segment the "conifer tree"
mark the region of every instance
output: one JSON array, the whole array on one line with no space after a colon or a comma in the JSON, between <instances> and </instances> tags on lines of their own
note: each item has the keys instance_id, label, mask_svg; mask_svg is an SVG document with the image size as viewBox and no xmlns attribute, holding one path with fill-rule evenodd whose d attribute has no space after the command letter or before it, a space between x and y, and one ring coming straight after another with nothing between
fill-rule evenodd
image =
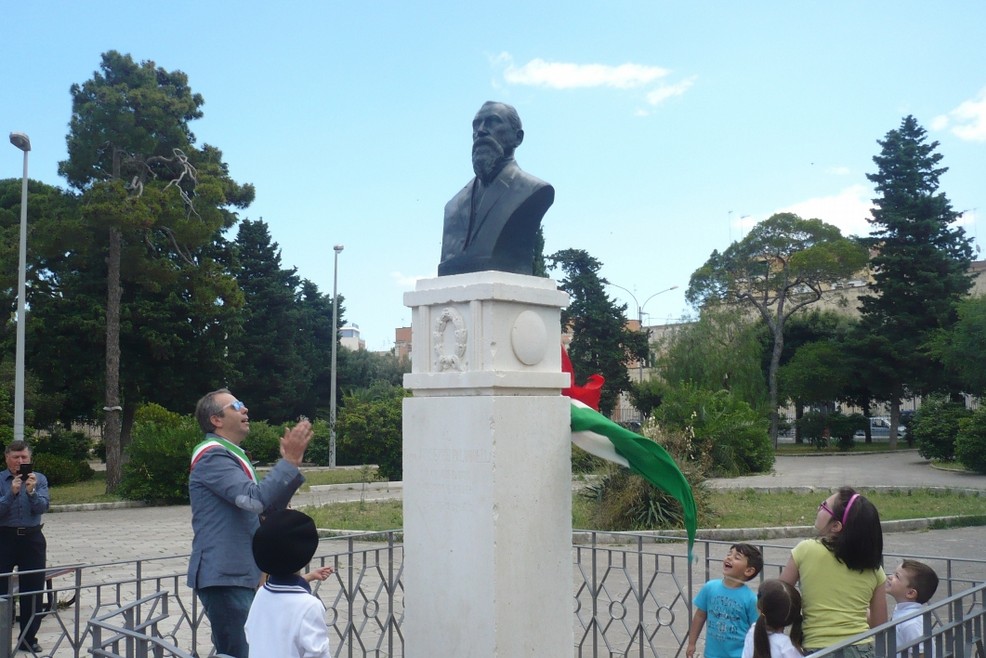
<instances>
[{"instance_id":1,"label":"conifer tree","mask_svg":"<svg viewBox=\"0 0 986 658\"><path fill-rule=\"evenodd\" d=\"M121 375L127 319L128 285L172 286L182 275L181 268L202 266L199 249L210 246L220 230L231 227L237 219L232 208L245 208L255 197L252 185L240 185L231 179L220 150L207 144L197 148L189 123L202 116L203 96L193 93L182 71L167 71L151 61L136 63L131 56L110 50L102 55L100 68L89 81L71 86L72 114L66 139L69 158L59 163L59 172L82 197L83 219L90 228L105 236L106 256L104 440L107 458L107 490L112 493L120 481L123 452L129 439L125 422L140 401L134 396L121 395ZM211 296L210 304L224 295L216 290Z\"/></svg>"},{"instance_id":2,"label":"conifer tree","mask_svg":"<svg viewBox=\"0 0 986 658\"><path fill-rule=\"evenodd\" d=\"M972 258L971 242L962 228L952 225L959 216L944 193L939 191L939 179L948 169L940 165L943 156L936 152L939 142L926 142L926 132L910 114L878 144L883 148L873 159L877 166L877 173L867 175L879 196L873 199L872 242L873 294L862 296L861 328L871 338L868 352L881 362L883 376L871 383L871 390L891 404L891 447L895 447L900 401L907 394L923 394L945 387L942 369L929 352L929 342L935 331L951 327L957 319L956 305L970 290L972 282L968 273Z\"/></svg>"},{"instance_id":3,"label":"conifer tree","mask_svg":"<svg viewBox=\"0 0 986 658\"><path fill-rule=\"evenodd\" d=\"M573 337L568 349L577 382L581 384L591 374L602 374L605 378L599 409L606 415L611 413L621 392L631 388L626 364L632 360L644 360L648 355L649 347L646 333L629 330L626 325L626 304L619 305L607 295L603 287L606 281L598 275L603 264L583 250L567 249L548 256L551 267L560 267L566 276L558 285L571 296L570 305L561 314L562 326L571 330Z\"/></svg>"}]
</instances>

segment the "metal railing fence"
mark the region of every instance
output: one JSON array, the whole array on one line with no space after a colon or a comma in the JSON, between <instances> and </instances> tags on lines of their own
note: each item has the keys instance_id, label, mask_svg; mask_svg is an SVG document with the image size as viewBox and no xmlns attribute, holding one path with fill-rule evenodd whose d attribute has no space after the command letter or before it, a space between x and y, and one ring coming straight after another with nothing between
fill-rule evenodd
<instances>
[{"instance_id":1,"label":"metal railing fence","mask_svg":"<svg viewBox=\"0 0 986 658\"><path fill-rule=\"evenodd\" d=\"M697 541L691 561L680 538L644 533L579 532L573 548L573 655L579 658L679 658L684 653L694 594L707 579L720 577L720 562L732 542L705 540ZM42 655L57 658L79 658L97 650L109 652L128 649L125 636L153 635L161 640L145 646L165 656L209 656L212 649L208 621L196 597L185 584L187 554L131 561L49 568L51 586L44 594L51 607L44 614L38 640L45 649ZM335 566L336 572L328 581L314 584L314 592L325 603L334 656L403 656L403 549L398 531L323 538L313 564ZM942 579L933 612L935 658L973 658L966 649L981 646L983 618L983 580L986 576L986 561L909 555L933 566ZM790 546L752 542L764 552L765 566L760 579L777 577L790 554ZM8 658L17 634L10 629L13 596L0 597L0 658ZM888 638L893 626L876 629L878 656L892 655L896 649ZM884 563L890 570L903 555L886 554ZM121 632L116 645L107 644L111 627Z\"/></svg>"},{"instance_id":2,"label":"metal railing fence","mask_svg":"<svg viewBox=\"0 0 986 658\"><path fill-rule=\"evenodd\" d=\"M168 610L169 592L161 591L141 598L127 605L90 619L88 625L92 639L90 653L97 658L121 658L125 657L142 658L194 658L192 654L183 651L162 634L158 623L168 621Z\"/></svg>"}]
</instances>

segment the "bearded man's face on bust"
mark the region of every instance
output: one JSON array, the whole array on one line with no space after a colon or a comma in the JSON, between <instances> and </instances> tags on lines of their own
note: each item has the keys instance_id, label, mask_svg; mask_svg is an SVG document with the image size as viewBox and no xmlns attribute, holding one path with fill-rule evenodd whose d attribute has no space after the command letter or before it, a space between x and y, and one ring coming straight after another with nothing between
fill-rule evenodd
<instances>
[{"instance_id":1,"label":"bearded man's face on bust","mask_svg":"<svg viewBox=\"0 0 986 658\"><path fill-rule=\"evenodd\" d=\"M505 106L497 103L486 103L479 111L473 121L473 145L472 156L474 173L484 184L488 184L499 172L506 160L513 156L514 149L520 144L523 138L523 131L514 125Z\"/></svg>"}]
</instances>

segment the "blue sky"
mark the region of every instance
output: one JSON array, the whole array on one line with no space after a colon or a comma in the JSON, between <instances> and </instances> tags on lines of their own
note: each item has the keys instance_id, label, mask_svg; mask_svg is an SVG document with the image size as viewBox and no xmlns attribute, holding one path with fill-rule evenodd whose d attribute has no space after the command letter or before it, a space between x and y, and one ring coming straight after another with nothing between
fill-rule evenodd
<instances>
[{"instance_id":1,"label":"blue sky","mask_svg":"<svg viewBox=\"0 0 986 658\"><path fill-rule=\"evenodd\" d=\"M875 172L876 142L912 113L938 142L948 171L940 181L971 237L986 239L986 129L986 2L846 2L673 3L660 1L451 3L379 2L78 2L6 2L0 55L3 77L0 130L26 132L32 140L30 177L65 187L57 172L71 111L70 86L91 78L104 51L113 49L187 73L193 90L205 96L204 118L192 124L199 142L220 147L236 181L254 183L258 198L240 217L265 219L282 250L283 263L331 294L333 244L346 245L339 259L339 292L346 297L347 319L360 325L369 350L392 347L394 327L411 323L402 295L419 278L437 274L444 203L470 179L471 118L485 100L513 103L525 124L526 139L515 155L522 168L554 185L557 199L545 218L546 252L581 247L604 263L602 275L643 301L662 290L644 306L645 321L663 322L689 312L683 294L692 272L757 222L782 209L834 223L846 234L865 234L873 190L864 174ZM22 154L9 144L0 150L0 177L20 177ZM609 291L636 316L636 301L614 286Z\"/></svg>"}]
</instances>

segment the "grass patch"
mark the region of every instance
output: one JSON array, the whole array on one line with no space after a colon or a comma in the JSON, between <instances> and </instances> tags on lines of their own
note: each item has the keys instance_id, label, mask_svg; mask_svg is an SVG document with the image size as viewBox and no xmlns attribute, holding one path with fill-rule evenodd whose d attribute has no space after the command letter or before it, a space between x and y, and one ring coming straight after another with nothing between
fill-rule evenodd
<instances>
[{"instance_id":1,"label":"grass patch","mask_svg":"<svg viewBox=\"0 0 986 658\"><path fill-rule=\"evenodd\" d=\"M847 452L838 447L837 443L833 442L830 446L820 449L807 443L801 444L783 443L779 444L775 452L776 455L793 456L811 454L841 454ZM853 443L852 453L869 453L890 452L887 440L875 441L870 443L860 440ZM897 450L911 449L905 440L898 438Z\"/></svg>"},{"instance_id":2,"label":"grass patch","mask_svg":"<svg viewBox=\"0 0 986 658\"><path fill-rule=\"evenodd\" d=\"M945 461L938 459L932 460L932 462L936 469L966 473L974 473L964 466L961 462L955 461Z\"/></svg>"},{"instance_id":3,"label":"grass patch","mask_svg":"<svg viewBox=\"0 0 986 658\"><path fill-rule=\"evenodd\" d=\"M88 481L50 487L50 500L52 505L60 505L94 503L117 502L123 501L123 497L113 494L106 494L106 471L96 471L94 477ZM306 480L300 490L308 491L311 485L343 484L369 482L379 479L375 465L359 469L346 468L342 469L328 469L310 470L301 468Z\"/></svg>"},{"instance_id":4,"label":"grass patch","mask_svg":"<svg viewBox=\"0 0 986 658\"><path fill-rule=\"evenodd\" d=\"M380 479L376 466L366 466L361 468L344 468L309 470L303 467L301 470L306 480L300 490L308 491L311 485L327 485L372 482Z\"/></svg>"},{"instance_id":5,"label":"grass patch","mask_svg":"<svg viewBox=\"0 0 986 658\"><path fill-rule=\"evenodd\" d=\"M402 500L387 500L385 501L353 502L337 503L315 507L306 507L301 510L314 518L317 527L353 531L381 531L401 528L403 524Z\"/></svg>"},{"instance_id":6,"label":"grass patch","mask_svg":"<svg viewBox=\"0 0 986 658\"><path fill-rule=\"evenodd\" d=\"M818 505L825 497L825 493L765 493L748 490L717 491L710 497L714 516L700 525L727 528L814 525ZM875 492L860 488L861 492L875 504L883 521L958 515L981 515L986 504L985 497L927 490L914 490L910 492Z\"/></svg>"},{"instance_id":7,"label":"grass patch","mask_svg":"<svg viewBox=\"0 0 986 658\"><path fill-rule=\"evenodd\" d=\"M113 502L124 500L119 496L106 494L106 471L97 471L91 480L53 487L49 489L50 503L56 505Z\"/></svg>"},{"instance_id":8,"label":"grass patch","mask_svg":"<svg viewBox=\"0 0 986 658\"><path fill-rule=\"evenodd\" d=\"M825 496L821 493L761 493L749 489L736 491L711 491L709 497L715 517L700 521L700 527L744 528L782 526L811 526L814 522L818 504ZM860 489L879 509L882 521L944 516L967 515L971 517L965 525L977 525L986 524L983 511L986 506L986 497L924 490L899 493L872 492ZM401 528L403 524L401 500L340 503L305 509L316 521L317 527L347 530L381 531ZM594 502L576 493L573 497L573 527L586 528Z\"/></svg>"}]
</instances>

